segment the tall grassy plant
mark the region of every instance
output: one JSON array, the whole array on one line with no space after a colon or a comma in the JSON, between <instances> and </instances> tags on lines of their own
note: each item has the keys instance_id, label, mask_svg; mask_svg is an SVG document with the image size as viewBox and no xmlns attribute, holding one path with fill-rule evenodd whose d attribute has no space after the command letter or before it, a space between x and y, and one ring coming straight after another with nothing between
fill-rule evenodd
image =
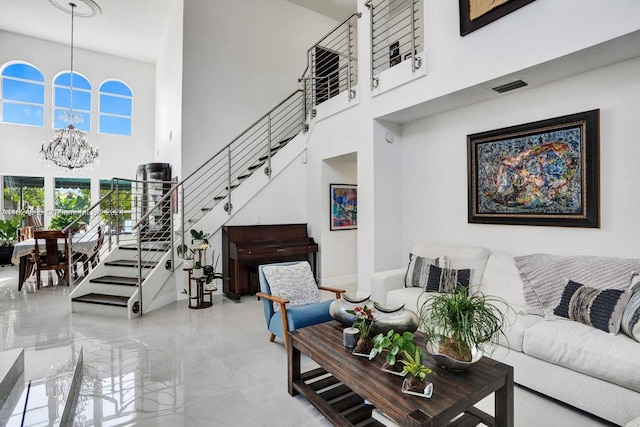
<instances>
[{"instance_id":1,"label":"tall grassy plant","mask_svg":"<svg viewBox=\"0 0 640 427\"><path fill-rule=\"evenodd\" d=\"M507 313L510 307L502 298L476 293L469 296L466 288L459 286L454 293L437 294L428 295L420 308L420 329L424 331L429 341L438 340L440 344L439 352L457 360L466 362L471 361L471 349L487 343L494 343L500 335L504 336L505 328L509 326L507 318ZM499 306L504 307L504 312L500 310Z\"/></svg>"}]
</instances>

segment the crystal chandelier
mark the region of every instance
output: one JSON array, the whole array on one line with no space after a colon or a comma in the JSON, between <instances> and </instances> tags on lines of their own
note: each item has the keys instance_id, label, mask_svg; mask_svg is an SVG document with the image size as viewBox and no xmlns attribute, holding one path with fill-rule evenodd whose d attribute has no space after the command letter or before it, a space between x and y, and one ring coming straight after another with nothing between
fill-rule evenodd
<instances>
[{"instance_id":1,"label":"crystal chandelier","mask_svg":"<svg viewBox=\"0 0 640 427\"><path fill-rule=\"evenodd\" d=\"M46 146L43 141L40 155L42 160L49 166L53 166L70 171L87 167L91 168L99 165L98 150L89 144L85 134L73 125L82 120L80 115L73 112L73 63L74 45L73 41L74 29L74 15L76 4L70 2L71 12L71 50L70 73L70 96L69 111L63 113L60 119L69 124L68 126L57 131L54 138Z\"/></svg>"}]
</instances>

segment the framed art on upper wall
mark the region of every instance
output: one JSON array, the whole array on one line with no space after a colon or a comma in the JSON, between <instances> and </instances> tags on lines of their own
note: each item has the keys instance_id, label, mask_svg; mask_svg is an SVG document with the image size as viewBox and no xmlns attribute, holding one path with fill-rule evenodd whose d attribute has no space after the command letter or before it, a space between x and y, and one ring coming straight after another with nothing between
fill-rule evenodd
<instances>
[{"instance_id":1,"label":"framed art on upper wall","mask_svg":"<svg viewBox=\"0 0 640 427\"><path fill-rule=\"evenodd\" d=\"M464 36L536 0L459 0L460 26L460 35Z\"/></svg>"},{"instance_id":2,"label":"framed art on upper wall","mask_svg":"<svg viewBox=\"0 0 640 427\"><path fill-rule=\"evenodd\" d=\"M468 223L559 226L599 228L599 109L480 133L468 135Z\"/></svg>"},{"instance_id":3,"label":"framed art on upper wall","mask_svg":"<svg viewBox=\"0 0 640 427\"><path fill-rule=\"evenodd\" d=\"M341 230L349 230L357 228L357 186L346 184L330 184L330 231Z\"/></svg>"}]
</instances>

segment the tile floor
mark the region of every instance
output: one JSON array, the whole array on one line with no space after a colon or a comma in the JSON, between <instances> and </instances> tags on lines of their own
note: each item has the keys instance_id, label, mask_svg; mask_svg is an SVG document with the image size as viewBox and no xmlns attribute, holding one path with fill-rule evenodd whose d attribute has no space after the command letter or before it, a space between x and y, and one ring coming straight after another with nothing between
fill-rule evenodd
<instances>
[{"instance_id":1,"label":"tile floor","mask_svg":"<svg viewBox=\"0 0 640 427\"><path fill-rule=\"evenodd\" d=\"M269 343L261 303L252 297L244 297L239 305L221 296L215 297L213 307L202 310L189 310L185 301L176 302L132 321L70 312L69 289L55 287L35 292L17 291L17 271L15 267L0 268L0 350L25 347L25 379L41 385L33 394L39 407L28 414L25 425L49 425L48 416L55 420L57 408L54 390L57 385L48 381L70 361L74 360L80 347L84 347L84 374L76 421L77 426L327 426L332 425L303 398L288 396L286 389L286 356L282 342ZM558 426L596 427L607 424L516 386L515 399L515 425L519 427ZM0 414L0 425L19 425L19 419L4 407ZM482 409L491 412L491 401L481 402Z\"/></svg>"}]
</instances>

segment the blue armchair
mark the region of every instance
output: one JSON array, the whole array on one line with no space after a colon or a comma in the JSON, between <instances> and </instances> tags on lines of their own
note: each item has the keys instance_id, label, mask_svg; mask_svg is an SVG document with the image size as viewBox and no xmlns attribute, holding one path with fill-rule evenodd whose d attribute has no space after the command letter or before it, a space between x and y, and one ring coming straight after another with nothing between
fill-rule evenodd
<instances>
[{"instance_id":1,"label":"blue armchair","mask_svg":"<svg viewBox=\"0 0 640 427\"><path fill-rule=\"evenodd\" d=\"M296 329L321 323L332 320L332 318L329 313L329 306L333 300L329 300L293 307L289 306L291 300L285 296L273 295L270 287L277 284L270 284L265 274L264 267L271 266L292 266L304 263L309 264L305 261L295 261L264 265L260 265L258 269L261 292L255 294L263 300L263 306L267 328L271 333L270 342L274 341L276 336L284 340L285 348L288 346L288 342L285 331L292 331ZM319 286L316 285L318 289L334 292L337 300L345 290ZM279 304L280 310L274 310L274 303Z\"/></svg>"}]
</instances>

